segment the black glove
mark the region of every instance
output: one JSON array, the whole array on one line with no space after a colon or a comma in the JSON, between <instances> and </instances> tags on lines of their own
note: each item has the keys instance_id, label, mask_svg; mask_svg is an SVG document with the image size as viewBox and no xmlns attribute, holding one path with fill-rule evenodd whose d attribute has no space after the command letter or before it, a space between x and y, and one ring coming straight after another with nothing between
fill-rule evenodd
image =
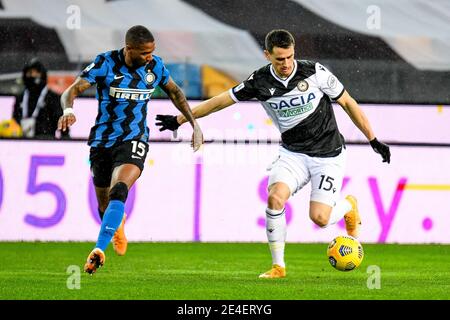
<instances>
[{"instance_id":1,"label":"black glove","mask_svg":"<svg viewBox=\"0 0 450 320\"><path fill-rule=\"evenodd\" d=\"M174 131L178 129L180 125L177 121L177 117L176 116L168 115L162 115L158 114L156 117L156 120L161 122L155 122L156 125L162 127L158 130L160 131L169 130Z\"/></svg>"},{"instance_id":2,"label":"black glove","mask_svg":"<svg viewBox=\"0 0 450 320\"><path fill-rule=\"evenodd\" d=\"M384 162L390 163L390 157L391 155L389 146L385 144L378 141L377 138L375 138L369 142L374 151L382 156Z\"/></svg>"}]
</instances>

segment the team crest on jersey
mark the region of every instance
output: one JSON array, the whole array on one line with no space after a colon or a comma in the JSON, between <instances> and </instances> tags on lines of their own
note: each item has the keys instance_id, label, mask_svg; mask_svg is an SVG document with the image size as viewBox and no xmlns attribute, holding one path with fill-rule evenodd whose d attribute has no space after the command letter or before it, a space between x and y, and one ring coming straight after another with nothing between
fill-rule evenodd
<instances>
[{"instance_id":1,"label":"team crest on jersey","mask_svg":"<svg viewBox=\"0 0 450 320\"><path fill-rule=\"evenodd\" d=\"M308 90L309 86L308 82L304 80L302 80L298 82L297 87L300 90L298 91L304 92Z\"/></svg>"},{"instance_id":2,"label":"team crest on jersey","mask_svg":"<svg viewBox=\"0 0 450 320\"><path fill-rule=\"evenodd\" d=\"M145 80L147 84L152 84L155 80L156 79L155 75L151 72L147 73L145 76Z\"/></svg>"}]
</instances>

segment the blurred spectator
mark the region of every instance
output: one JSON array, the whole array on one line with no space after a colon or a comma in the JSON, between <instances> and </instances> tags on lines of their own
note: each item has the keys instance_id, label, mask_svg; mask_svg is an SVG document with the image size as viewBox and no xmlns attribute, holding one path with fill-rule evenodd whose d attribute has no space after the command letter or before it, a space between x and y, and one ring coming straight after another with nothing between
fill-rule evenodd
<instances>
[{"instance_id":1,"label":"blurred spectator","mask_svg":"<svg viewBox=\"0 0 450 320\"><path fill-rule=\"evenodd\" d=\"M48 88L47 83L47 71L43 64L38 59L34 58L26 63L23 69L22 78L24 86L24 90L20 95L16 96L16 100L13 112L13 117L17 123L21 126L24 137L33 138L41 138L48 139L55 138L58 120L63 113L60 103L60 96ZM62 138L69 138L69 131L57 132Z\"/></svg>"}]
</instances>

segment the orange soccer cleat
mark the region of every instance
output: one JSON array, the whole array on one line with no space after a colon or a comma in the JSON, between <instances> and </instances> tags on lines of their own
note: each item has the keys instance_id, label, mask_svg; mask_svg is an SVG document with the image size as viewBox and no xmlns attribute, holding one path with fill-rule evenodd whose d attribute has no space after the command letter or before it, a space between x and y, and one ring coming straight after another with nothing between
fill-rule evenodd
<instances>
[{"instance_id":1,"label":"orange soccer cleat","mask_svg":"<svg viewBox=\"0 0 450 320\"><path fill-rule=\"evenodd\" d=\"M357 201L355 197L350 195L349 194L346 198L347 202L348 200L352 206L352 209L344 215L344 218L346 226L347 234L355 238L358 238L360 230L361 224L361 220L358 209L357 205Z\"/></svg>"},{"instance_id":2,"label":"orange soccer cleat","mask_svg":"<svg viewBox=\"0 0 450 320\"><path fill-rule=\"evenodd\" d=\"M125 254L127 250L127 239L125 235L124 229L124 225L127 217L126 213L124 213L122 221L115 233L112 240L113 244L114 251L115 251L117 255L121 256L125 255Z\"/></svg>"},{"instance_id":3,"label":"orange soccer cleat","mask_svg":"<svg viewBox=\"0 0 450 320\"><path fill-rule=\"evenodd\" d=\"M84 266L84 271L92 275L92 274L96 272L97 268L102 267L104 263L106 258L104 252L99 248L95 248L89 255L86 263Z\"/></svg>"},{"instance_id":4,"label":"orange soccer cleat","mask_svg":"<svg viewBox=\"0 0 450 320\"><path fill-rule=\"evenodd\" d=\"M260 275L259 278L272 278L270 279L278 278L282 278L286 277L286 268L280 266L276 264L274 264L270 270Z\"/></svg>"}]
</instances>

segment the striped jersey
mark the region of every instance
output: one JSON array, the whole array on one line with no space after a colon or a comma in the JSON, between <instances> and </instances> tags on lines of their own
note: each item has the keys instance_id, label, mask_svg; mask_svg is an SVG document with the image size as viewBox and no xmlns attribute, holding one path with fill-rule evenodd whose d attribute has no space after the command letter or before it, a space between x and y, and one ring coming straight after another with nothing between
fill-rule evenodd
<instances>
[{"instance_id":1,"label":"striped jersey","mask_svg":"<svg viewBox=\"0 0 450 320\"><path fill-rule=\"evenodd\" d=\"M260 101L266 112L281 133L282 146L291 151L305 154L315 157L333 157L339 154L344 144L344 139L338 129L331 103L331 99L336 100L340 98L344 92L344 88L341 82L321 64L305 60L294 60L294 70L288 78L282 79L276 74L271 64L264 66L250 75L248 79L228 91L235 102L249 100L255 98Z\"/></svg>"},{"instance_id":2,"label":"striped jersey","mask_svg":"<svg viewBox=\"0 0 450 320\"><path fill-rule=\"evenodd\" d=\"M149 137L149 131L146 120L147 116L147 105L157 85L166 85L169 80L169 72L160 57L153 55L153 60L148 64L138 68L129 68L125 63L124 53L122 49L99 54L94 61L81 72L80 77L92 84L97 83L98 114L95 121L95 125L91 128L88 144L93 147L111 147L120 142L130 140L138 140L147 142Z\"/></svg>"}]
</instances>

